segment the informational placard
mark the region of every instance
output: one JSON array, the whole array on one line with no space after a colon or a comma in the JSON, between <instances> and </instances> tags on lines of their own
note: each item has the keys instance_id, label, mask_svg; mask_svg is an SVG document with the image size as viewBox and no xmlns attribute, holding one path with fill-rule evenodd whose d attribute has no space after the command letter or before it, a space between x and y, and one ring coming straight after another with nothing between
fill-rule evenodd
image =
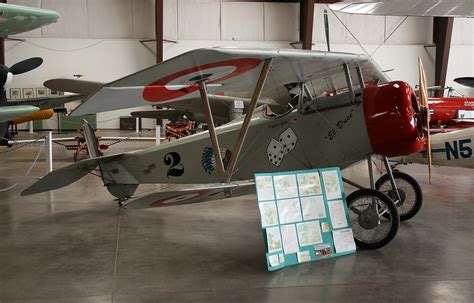
<instances>
[{"instance_id":1,"label":"informational placard","mask_svg":"<svg viewBox=\"0 0 474 303\"><path fill-rule=\"evenodd\" d=\"M290 265L325 259L352 253L356 250L346 204L343 185L339 168L326 168L290 172L255 174L258 207L260 212L263 235L265 241L267 265L269 270L272 271Z\"/></svg>"}]
</instances>

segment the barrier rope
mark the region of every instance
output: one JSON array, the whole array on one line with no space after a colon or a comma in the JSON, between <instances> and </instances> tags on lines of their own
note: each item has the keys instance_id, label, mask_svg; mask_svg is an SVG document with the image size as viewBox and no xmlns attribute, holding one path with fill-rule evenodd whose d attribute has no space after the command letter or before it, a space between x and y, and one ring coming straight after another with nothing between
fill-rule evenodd
<instances>
[{"instance_id":1,"label":"barrier rope","mask_svg":"<svg viewBox=\"0 0 474 303\"><path fill-rule=\"evenodd\" d=\"M46 144L46 140L44 140L42 145L37 154L32 164L25 174L24 177L27 177L31 172L35 166ZM19 182L16 183L6 188L2 189L0 189L0 192L4 192L12 189L18 186ZM21 178L23 178L22 176Z\"/></svg>"},{"instance_id":2,"label":"barrier rope","mask_svg":"<svg viewBox=\"0 0 474 303\"><path fill-rule=\"evenodd\" d=\"M155 129L149 128L151 129L145 129L139 132L133 132L130 136L119 139L112 141L110 142L112 143L106 144L109 146L114 145L118 143L120 143L127 140L131 138L138 137L147 132L154 130ZM99 139L100 141L100 136ZM109 140L104 140L107 141ZM102 141L104 141L103 139Z\"/></svg>"},{"instance_id":3,"label":"barrier rope","mask_svg":"<svg viewBox=\"0 0 474 303\"><path fill-rule=\"evenodd\" d=\"M23 143L17 146L11 147L4 150L0 150L0 155L12 152L19 149L29 145L37 143L37 142L42 140L46 140L46 136L42 136L30 142ZM4 138L0 138L1 139L5 140L9 140L10 139ZM16 141L11 141L15 144ZM44 144L44 141L43 142Z\"/></svg>"}]
</instances>

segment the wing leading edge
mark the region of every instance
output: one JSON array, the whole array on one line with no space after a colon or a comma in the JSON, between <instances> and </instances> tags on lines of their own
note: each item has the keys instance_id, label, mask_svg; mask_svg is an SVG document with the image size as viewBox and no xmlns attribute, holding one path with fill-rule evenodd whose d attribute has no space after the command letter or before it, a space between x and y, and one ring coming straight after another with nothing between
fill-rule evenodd
<instances>
[{"instance_id":1,"label":"wing leading edge","mask_svg":"<svg viewBox=\"0 0 474 303\"><path fill-rule=\"evenodd\" d=\"M474 17L474 2L471 0L391 0L385 1L370 1L352 2L350 1L334 3L329 5L330 9L334 11L352 14L379 15L384 16L404 16L449 17Z\"/></svg>"}]
</instances>

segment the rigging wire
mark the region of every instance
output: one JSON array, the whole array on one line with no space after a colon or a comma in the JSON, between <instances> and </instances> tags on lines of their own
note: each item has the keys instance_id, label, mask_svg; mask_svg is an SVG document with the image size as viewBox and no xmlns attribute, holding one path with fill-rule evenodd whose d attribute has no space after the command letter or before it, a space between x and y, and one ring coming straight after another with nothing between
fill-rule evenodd
<instances>
[{"instance_id":1,"label":"rigging wire","mask_svg":"<svg viewBox=\"0 0 474 303\"><path fill-rule=\"evenodd\" d=\"M398 24L384 40L383 43L379 44L376 49L372 52L370 56L372 57L380 48L381 46L385 45L385 44L388 40L398 29L403 23L407 20L408 16L405 16Z\"/></svg>"},{"instance_id":2,"label":"rigging wire","mask_svg":"<svg viewBox=\"0 0 474 303\"><path fill-rule=\"evenodd\" d=\"M337 19L341 24L355 40L357 43L359 45L366 55L370 57L370 56L369 52L365 49L361 43L357 38L344 23L335 12L330 9L328 4L326 4L326 5L328 9Z\"/></svg>"}]
</instances>

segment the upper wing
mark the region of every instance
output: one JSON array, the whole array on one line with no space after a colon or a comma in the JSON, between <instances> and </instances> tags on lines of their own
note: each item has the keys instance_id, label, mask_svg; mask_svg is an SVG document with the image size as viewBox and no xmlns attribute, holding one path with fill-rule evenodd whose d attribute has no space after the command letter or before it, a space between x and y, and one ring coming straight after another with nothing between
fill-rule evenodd
<instances>
[{"instance_id":1,"label":"upper wing","mask_svg":"<svg viewBox=\"0 0 474 303\"><path fill-rule=\"evenodd\" d=\"M206 80L207 88L210 93L222 93L229 96L245 96L250 97L258 80L264 60L274 58L272 68L260 98L273 100L284 107L289 101L288 85L304 82L311 82L312 93L321 93L329 90L327 78L331 78L336 87L344 87L346 82L343 71L343 64L348 64L350 68L360 67L366 80L387 80L378 67L366 56L346 53L292 50L239 49L231 48L208 48L191 51L131 75L105 85L74 111L73 116L145 105L155 105L183 109L179 102L192 99L199 98L199 91L196 82L200 80Z\"/></svg>"},{"instance_id":2,"label":"upper wing","mask_svg":"<svg viewBox=\"0 0 474 303\"><path fill-rule=\"evenodd\" d=\"M132 112L131 115L135 117L159 119L173 119L186 115L189 119L200 122L206 123L205 113L200 98L196 97L196 98L178 101L172 104L174 110L152 110ZM214 122L221 124L229 122L231 119L229 112L234 101L242 101L244 108L250 103L250 99L246 98L242 98L216 95L209 95L208 97L212 110ZM265 102L258 102L260 105L264 103L276 106L278 106L278 104L267 99Z\"/></svg>"},{"instance_id":3,"label":"upper wing","mask_svg":"<svg viewBox=\"0 0 474 303\"><path fill-rule=\"evenodd\" d=\"M15 34L32 30L57 21L60 15L56 12L49 10L15 5L7 4L0 4L0 37L6 37L4 36Z\"/></svg>"},{"instance_id":4,"label":"upper wing","mask_svg":"<svg viewBox=\"0 0 474 303\"><path fill-rule=\"evenodd\" d=\"M474 88L474 77L462 77L454 79L454 82L458 83L465 86L472 88Z\"/></svg>"},{"instance_id":5,"label":"upper wing","mask_svg":"<svg viewBox=\"0 0 474 303\"><path fill-rule=\"evenodd\" d=\"M385 1L341 2L328 5L332 10L345 13L354 14L378 15L389 16L421 16L444 17L474 17L474 2L471 0L385 0Z\"/></svg>"}]
</instances>

